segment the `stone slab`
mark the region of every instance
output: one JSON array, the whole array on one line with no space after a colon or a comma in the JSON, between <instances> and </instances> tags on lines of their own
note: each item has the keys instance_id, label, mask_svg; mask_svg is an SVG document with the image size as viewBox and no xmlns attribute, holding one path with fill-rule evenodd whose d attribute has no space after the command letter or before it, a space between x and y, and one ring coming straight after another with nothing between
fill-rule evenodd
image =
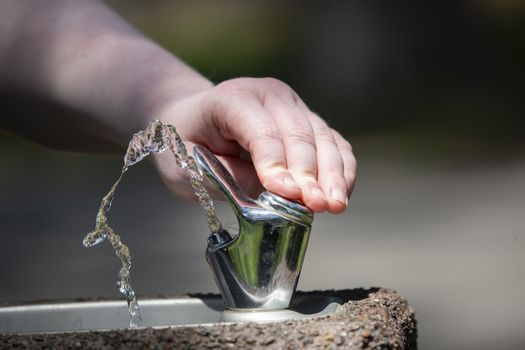
<instances>
[{"instance_id":1,"label":"stone slab","mask_svg":"<svg viewBox=\"0 0 525 350\"><path fill-rule=\"evenodd\" d=\"M165 328L155 329L150 328L94 332L62 333L58 334L7 335L0 335L0 344L2 349L38 348L97 349L170 349L174 348L189 349L230 349L234 348L275 349L417 349L417 324L413 308L393 290L378 288L331 291L299 292L297 294L321 293L338 297L344 301L342 307L332 315L308 319L269 323L245 323Z\"/></svg>"}]
</instances>

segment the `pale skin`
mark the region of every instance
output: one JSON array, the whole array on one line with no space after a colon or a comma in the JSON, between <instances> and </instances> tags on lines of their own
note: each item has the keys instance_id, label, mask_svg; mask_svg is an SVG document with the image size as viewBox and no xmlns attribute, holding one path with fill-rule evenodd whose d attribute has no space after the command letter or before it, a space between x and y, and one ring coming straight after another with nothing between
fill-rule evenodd
<instances>
[{"instance_id":1,"label":"pale skin","mask_svg":"<svg viewBox=\"0 0 525 350\"><path fill-rule=\"evenodd\" d=\"M218 155L246 191L253 195L263 188L288 198L302 201L315 212L341 213L347 208L349 196L355 183L356 163L350 144L336 131L330 128L322 118L311 111L291 87L274 78L237 78L214 85L183 62L135 30L103 3L97 0L0 0L0 88L20 91L40 97L82 112L84 118L98 126L71 128L70 132L91 135L94 143L102 137L125 146L133 133L144 128L155 117L166 123L174 124L187 145L202 144ZM181 197L192 198L192 190L183 173L166 154L156 157L155 162L161 176L169 188Z\"/></svg>"}]
</instances>

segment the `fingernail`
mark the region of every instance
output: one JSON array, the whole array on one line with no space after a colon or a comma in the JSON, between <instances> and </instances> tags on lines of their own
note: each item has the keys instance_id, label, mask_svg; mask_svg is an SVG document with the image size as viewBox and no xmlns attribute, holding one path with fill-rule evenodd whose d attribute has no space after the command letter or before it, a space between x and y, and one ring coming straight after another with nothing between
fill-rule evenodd
<instances>
[{"instance_id":1,"label":"fingernail","mask_svg":"<svg viewBox=\"0 0 525 350\"><path fill-rule=\"evenodd\" d=\"M332 199L340 202L346 204L344 205L348 205L348 198L346 194L344 192L337 188L332 188L330 195Z\"/></svg>"},{"instance_id":2,"label":"fingernail","mask_svg":"<svg viewBox=\"0 0 525 350\"><path fill-rule=\"evenodd\" d=\"M285 186L290 188L299 189L300 191L300 187L292 177L290 174L284 174L282 179Z\"/></svg>"}]
</instances>

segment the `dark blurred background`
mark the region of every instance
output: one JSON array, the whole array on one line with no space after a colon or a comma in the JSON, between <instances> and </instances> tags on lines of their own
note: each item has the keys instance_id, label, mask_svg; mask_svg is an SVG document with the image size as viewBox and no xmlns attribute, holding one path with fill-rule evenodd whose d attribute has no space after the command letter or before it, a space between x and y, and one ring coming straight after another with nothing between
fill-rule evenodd
<instances>
[{"instance_id":1,"label":"dark blurred background","mask_svg":"<svg viewBox=\"0 0 525 350\"><path fill-rule=\"evenodd\" d=\"M351 141L358 159L359 179L348 211L340 215L317 215L299 289L322 289L379 286L395 288L415 307L418 316L420 348L521 348L525 343L525 140L521 121L524 116L525 4L518 0L397 2L231 1L114 1L108 2L133 24L215 82L241 76L273 76L289 83L310 106ZM122 158L58 152L40 147L5 131L0 131L0 301L106 296L120 298L115 285L119 263L107 243L88 250L81 247L82 237L93 228L100 200L119 174ZM131 169L118 194L110 218L113 227L120 232L134 254L133 279L136 291L143 295L217 291L203 256L207 229L199 206L179 200L166 191L149 163ZM217 205L227 227L235 223L226 205Z\"/></svg>"}]
</instances>

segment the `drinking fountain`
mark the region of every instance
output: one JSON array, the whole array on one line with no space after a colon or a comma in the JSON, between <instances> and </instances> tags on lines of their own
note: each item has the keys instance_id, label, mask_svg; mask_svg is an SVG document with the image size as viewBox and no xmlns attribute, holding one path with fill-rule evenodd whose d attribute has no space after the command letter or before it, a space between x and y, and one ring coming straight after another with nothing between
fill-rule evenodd
<instances>
[{"instance_id":1,"label":"drinking fountain","mask_svg":"<svg viewBox=\"0 0 525 350\"><path fill-rule=\"evenodd\" d=\"M213 273L218 287L224 299L226 307L231 310L279 310L288 308L299 278L310 234L313 214L309 209L297 202L291 201L270 192L262 192L257 200L248 197L235 181L220 161L209 151L201 146L195 146L194 151L195 161L203 172L225 196L232 208L238 221L239 231L234 238L224 229L209 236L206 257Z\"/></svg>"},{"instance_id":2,"label":"drinking fountain","mask_svg":"<svg viewBox=\"0 0 525 350\"><path fill-rule=\"evenodd\" d=\"M309 240L313 213L302 204L266 191L254 199L245 194L221 162L208 149L197 145L194 149L195 160L199 168L226 197L234 212L239 224L238 234L221 229L209 235L205 255L221 295L186 295L139 299L142 321L141 328L129 329L129 315L125 301L89 300L0 305L0 344L10 347L88 348L93 346L143 348L147 347L216 348L315 348L417 349L417 330L414 310L392 290L376 288L299 292L294 296Z\"/></svg>"}]
</instances>

